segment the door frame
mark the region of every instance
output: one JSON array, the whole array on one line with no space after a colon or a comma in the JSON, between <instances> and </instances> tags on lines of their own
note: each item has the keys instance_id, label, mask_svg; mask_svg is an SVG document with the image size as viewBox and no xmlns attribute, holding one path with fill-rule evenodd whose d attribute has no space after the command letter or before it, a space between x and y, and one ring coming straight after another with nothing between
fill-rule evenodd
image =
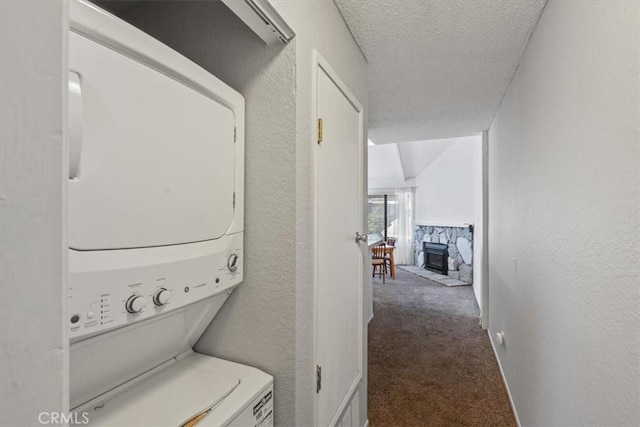
<instances>
[{"instance_id":1,"label":"door frame","mask_svg":"<svg viewBox=\"0 0 640 427\"><path fill-rule=\"evenodd\" d=\"M488 242L489 236L489 206L488 167L489 131L487 130L482 132L482 147L481 164L482 186L481 208L482 210L482 256L480 268L481 268L481 291L482 305L480 325L483 330L488 330L489 322L489 246Z\"/></svg>"},{"instance_id":2,"label":"door frame","mask_svg":"<svg viewBox=\"0 0 640 427\"><path fill-rule=\"evenodd\" d=\"M313 171L313 243L312 248L313 262L313 364L311 372L312 388L316 386L316 366L318 366L318 347L317 343L318 333L318 246L319 181L318 177L319 167L319 159L317 154L318 144L317 140L318 98L318 73L320 68L326 73L358 113L359 140L358 147L358 192L359 196L358 211L358 216L360 223L360 232L364 232L364 185L365 181L364 170L364 135L364 109L361 103L317 49L313 49L312 55L311 104L311 136L310 141L312 145ZM364 365L364 276L364 250L367 244L359 244L361 255L360 257L358 304L358 315L359 321L358 335L360 343L359 350L359 372L355 380L332 420L331 425L335 424L355 393L362 380ZM313 410L313 425L318 426L318 394L314 389Z\"/></svg>"}]
</instances>

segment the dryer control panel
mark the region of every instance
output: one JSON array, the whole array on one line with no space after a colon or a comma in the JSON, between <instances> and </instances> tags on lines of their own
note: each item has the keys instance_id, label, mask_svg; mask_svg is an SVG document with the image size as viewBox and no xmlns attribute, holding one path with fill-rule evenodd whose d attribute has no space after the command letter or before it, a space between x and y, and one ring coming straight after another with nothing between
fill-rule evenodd
<instances>
[{"instance_id":1,"label":"dryer control panel","mask_svg":"<svg viewBox=\"0 0 640 427\"><path fill-rule=\"evenodd\" d=\"M138 258L130 250L116 251L92 251L86 252L70 251L70 263L68 305L70 336L73 341L150 318L193 303L233 288L242 281L242 232L214 241L167 247L141 249Z\"/></svg>"}]
</instances>

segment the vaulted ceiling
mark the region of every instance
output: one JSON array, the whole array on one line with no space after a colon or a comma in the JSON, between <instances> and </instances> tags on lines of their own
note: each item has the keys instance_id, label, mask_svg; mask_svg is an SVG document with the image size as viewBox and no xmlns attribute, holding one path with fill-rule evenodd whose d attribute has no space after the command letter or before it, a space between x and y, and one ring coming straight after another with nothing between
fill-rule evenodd
<instances>
[{"instance_id":1,"label":"vaulted ceiling","mask_svg":"<svg viewBox=\"0 0 640 427\"><path fill-rule=\"evenodd\" d=\"M376 144L392 143L469 135L488 129L514 73L546 0L334 0L369 63L369 138Z\"/></svg>"},{"instance_id":2,"label":"vaulted ceiling","mask_svg":"<svg viewBox=\"0 0 640 427\"><path fill-rule=\"evenodd\" d=\"M375 190L416 186L415 178L423 172L448 149L455 143L461 141L469 141L473 143L481 143L481 135L475 135L467 137L436 139L420 141L414 141L395 144L381 144L368 147L368 177L369 189Z\"/></svg>"}]
</instances>

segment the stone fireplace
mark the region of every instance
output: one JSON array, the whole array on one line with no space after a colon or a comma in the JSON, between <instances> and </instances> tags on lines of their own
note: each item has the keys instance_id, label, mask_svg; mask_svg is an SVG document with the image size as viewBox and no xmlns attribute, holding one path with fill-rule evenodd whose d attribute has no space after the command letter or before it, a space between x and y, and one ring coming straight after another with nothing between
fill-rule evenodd
<instances>
[{"instance_id":1,"label":"stone fireplace","mask_svg":"<svg viewBox=\"0 0 640 427\"><path fill-rule=\"evenodd\" d=\"M473 225L447 226L442 226L422 224L416 224L414 228L414 252L416 265L448 276L469 284L473 282ZM436 249L440 247L440 257L446 246L446 269L433 267L438 261L443 262L442 258L437 258ZM427 260L424 255L428 254Z\"/></svg>"}]
</instances>

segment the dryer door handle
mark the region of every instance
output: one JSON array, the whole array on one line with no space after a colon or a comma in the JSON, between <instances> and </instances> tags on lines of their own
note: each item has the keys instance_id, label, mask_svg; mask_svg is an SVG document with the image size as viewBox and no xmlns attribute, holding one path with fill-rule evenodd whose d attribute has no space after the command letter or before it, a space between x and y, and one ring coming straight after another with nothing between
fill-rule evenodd
<instances>
[{"instance_id":1,"label":"dryer door handle","mask_svg":"<svg viewBox=\"0 0 640 427\"><path fill-rule=\"evenodd\" d=\"M69 71L68 76L68 119L69 163L69 168L68 175L69 179L77 179L79 171L79 169L82 141L83 113L83 106L82 89L80 76L77 72Z\"/></svg>"}]
</instances>

